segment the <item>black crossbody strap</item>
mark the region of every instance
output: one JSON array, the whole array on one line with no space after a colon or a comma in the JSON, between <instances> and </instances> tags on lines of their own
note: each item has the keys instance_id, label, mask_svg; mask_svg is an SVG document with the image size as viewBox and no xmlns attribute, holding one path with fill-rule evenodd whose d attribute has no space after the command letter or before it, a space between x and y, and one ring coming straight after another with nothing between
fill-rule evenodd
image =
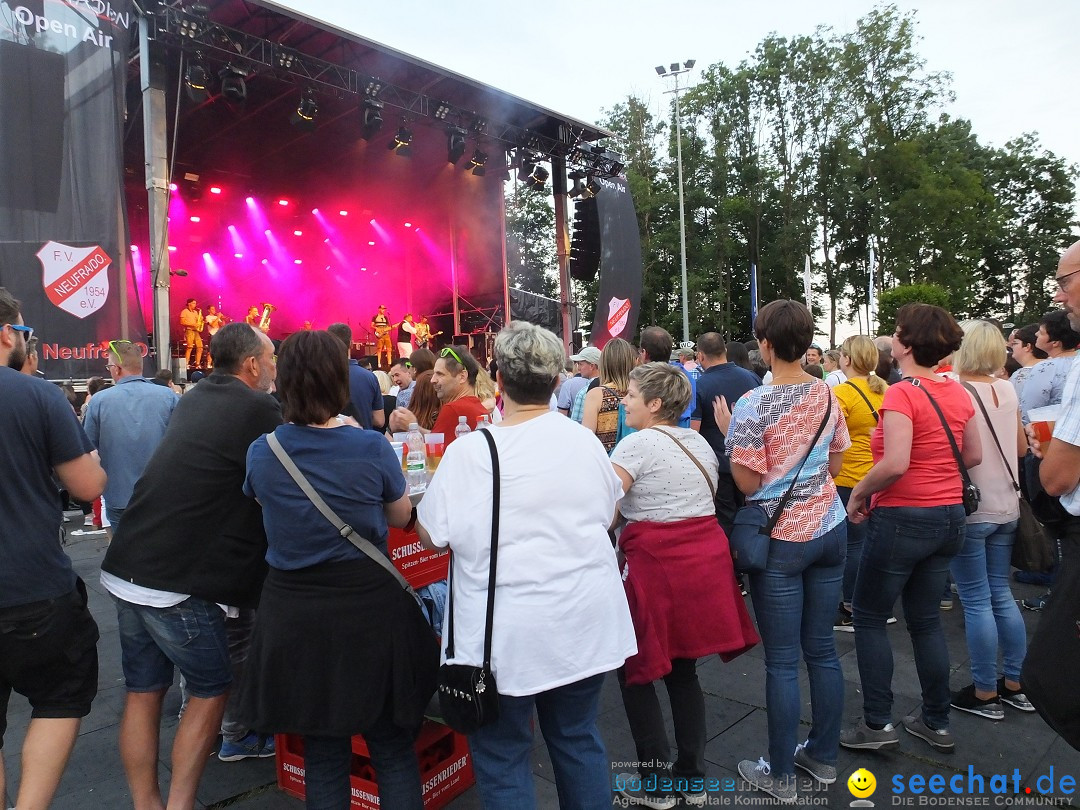
<instances>
[{"instance_id":1,"label":"black crossbody strap","mask_svg":"<svg viewBox=\"0 0 1080 810\"><path fill-rule=\"evenodd\" d=\"M795 486L806 462L813 451L829 420L831 414L832 398L832 392L830 388L827 393L827 406L825 414L807 451L795 473L791 484L778 504L763 533L769 536L779 520L791 497Z\"/></svg>"},{"instance_id":2,"label":"black crossbody strap","mask_svg":"<svg viewBox=\"0 0 1080 810\"><path fill-rule=\"evenodd\" d=\"M876 423L880 422L879 413L873 406L869 399L853 381L848 380L844 383L851 386L859 395L862 398L873 415Z\"/></svg>"},{"instance_id":3,"label":"black crossbody strap","mask_svg":"<svg viewBox=\"0 0 1080 810\"><path fill-rule=\"evenodd\" d=\"M922 391L928 398L933 408L937 414L950 444L954 458L963 481L965 485L970 485L971 481L966 468L963 462L961 454L952 432L942 412L935 399L925 387L921 385L917 378L906 380L912 385Z\"/></svg>"},{"instance_id":4,"label":"black crossbody strap","mask_svg":"<svg viewBox=\"0 0 1080 810\"><path fill-rule=\"evenodd\" d=\"M492 465L493 485L493 499L486 612L483 663L483 669L490 669L497 558L500 506L501 475L497 450L493 437L488 429L480 431L488 442ZM450 567L449 582L449 594L447 608L447 635L446 656L448 660L454 656L453 570L454 563L452 558Z\"/></svg>"},{"instance_id":5,"label":"black crossbody strap","mask_svg":"<svg viewBox=\"0 0 1080 810\"><path fill-rule=\"evenodd\" d=\"M991 421L989 414L976 389L966 382L962 381L960 382L971 394L980 408L992 437L1004 464L1007 474L1010 478L1016 492L1020 494L1020 488L1013 474Z\"/></svg>"}]
</instances>

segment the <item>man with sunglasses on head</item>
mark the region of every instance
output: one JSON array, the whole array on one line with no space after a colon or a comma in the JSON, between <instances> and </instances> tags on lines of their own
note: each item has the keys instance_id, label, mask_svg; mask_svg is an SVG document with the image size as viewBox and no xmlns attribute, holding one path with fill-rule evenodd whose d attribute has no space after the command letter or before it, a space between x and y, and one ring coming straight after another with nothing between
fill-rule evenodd
<instances>
[{"instance_id":1,"label":"man with sunglasses on head","mask_svg":"<svg viewBox=\"0 0 1080 810\"><path fill-rule=\"evenodd\" d=\"M64 393L56 386L21 372L33 330L22 322L19 302L0 286L0 447L0 468L6 472L0 491L0 744L2 750L9 696L13 690L28 698L32 711L21 754L21 777L15 807L23 808L49 806L75 743L82 717L88 715L98 687L97 626L87 608L86 589L61 546L62 505L52 473L75 498L93 501L105 488L106 476ZM6 796L4 766L0 757L0 800Z\"/></svg>"},{"instance_id":2,"label":"man with sunglasses on head","mask_svg":"<svg viewBox=\"0 0 1080 810\"><path fill-rule=\"evenodd\" d=\"M467 348L462 346L454 346L442 349L435 363L432 379L432 384L441 403L438 416L432 430L423 432L441 433L444 437L444 445L448 446L456 439L455 431L462 415L471 429L475 430L481 417L491 414L474 392L477 375L481 370L478 363ZM394 431L407 430L410 423L418 421L408 408L399 407L392 413L391 426Z\"/></svg>"},{"instance_id":3,"label":"man with sunglasses on head","mask_svg":"<svg viewBox=\"0 0 1080 810\"><path fill-rule=\"evenodd\" d=\"M171 417L180 400L170 390L154 384L143 375L143 358L140 348L129 340L114 340L109 343L106 368L115 385L101 391L90 400L84 419L84 429L100 454L101 462L109 477L104 497L106 515L115 532L138 480L165 433Z\"/></svg>"}]
</instances>

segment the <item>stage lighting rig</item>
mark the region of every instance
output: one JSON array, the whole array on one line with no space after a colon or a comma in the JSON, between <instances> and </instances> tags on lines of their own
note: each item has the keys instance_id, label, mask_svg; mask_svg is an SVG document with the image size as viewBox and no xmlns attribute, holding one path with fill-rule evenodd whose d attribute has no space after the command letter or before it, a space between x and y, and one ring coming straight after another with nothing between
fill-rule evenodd
<instances>
[{"instance_id":1,"label":"stage lighting rig","mask_svg":"<svg viewBox=\"0 0 1080 810\"><path fill-rule=\"evenodd\" d=\"M246 72L241 68L229 64L219 72L219 76L221 84L221 95L233 103L244 103L247 98L247 90L246 81L248 77Z\"/></svg>"},{"instance_id":2,"label":"stage lighting rig","mask_svg":"<svg viewBox=\"0 0 1080 810\"><path fill-rule=\"evenodd\" d=\"M488 158L488 154L477 147L474 152L470 161L470 167L474 176L484 176L486 173L486 165Z\"/></svg>"},{"instance_id":3,"label":"stage lighting rig","mask_svg":"<svg viewBox=\"0 0 1080 810\"><path fill-rule=\"evenodd\" d=\"M525 181L525 185L531 190L536 191L540 191L544 190L546 182L550 175L549 171L544 167L540 165L536 165L530 175Z\"/></svg>"},{"instance_id":4,"label":"stage lighting rig","mask_svg":"<svg viewBox=\"0 0 1080 810\"><path fill-rule=\"evenodd\" d=\"M365 79L361 84L365 97L373 99L378 97L386 84L381 79L372 76Z\"/></svg>"},{"instance_id":5,"label":"stage lighting rig","mask_svg":"<svg viewBox=\"0 0 1080 810\"><path fill-rule=\"evenodd\" d=\"M447 139L447 159L449 163L454 164L462 157L466 147L466 132L463 128L455 126L448 126L446 131Z\"/></svg>"},{"instance_id":6,"label":"stage lighting rig","mask_svg":"<svg viewBox=\"0 0 1080 810\"><path fill-rule=\"evenodd\" d=\"M590 199L596 197L603 188L595 176L591 175L588 175L582 194L582 199Z\"/></svg>"},{"instance_id":7,"label":"stage lighting rig","mask_svg":"<svg viewBox=\"0 0 1080 810\"><path fill-rule=\"evenodd\" d=\"M518 171L518 180L522 182L527 182L536 167L537 155L519 147L515 159Z\"/></svg>"},{"instance_id":8,"label":"stage lighting rig","mask_svg":"<svg viewBox=\"0 0 1080 810\"><path fill-rule=\"evenodd\" d=\"M301 129L307 131L313 131L315 127L315 120L318 114L318 103L316 95L313 89L309 88L303 92L297 105L291 117L291 123Z\"/></svg>"},{"instance_id":9,"label":"stage lighting rig","mask_svg":"<svg viewBox=\"0 0 1080 810\"><path fill-rule=\"evenodd\" d=\"M383 104L373 98L366 98L363 103L362 108L362 118L361 137L365 140L370 140L381 128L383 124L382 109L383 111Z\"/></svg>"},{"instance_id":10,"label":"stage lighting rig","mask_svg":"<svg viewBox=\"0 0 1080 810\"><path fill-rule=\"evenodd\" d=\"M444 102L433 102L433 117L439 120L445 120L452 109L448 103Z\"/></svg>"},{"instance_id":11,"label":"stage lighting rig","mask_svg":"<svg viewBox=\"0 0 1080 810\"><path fill-rule=\"evenodd\" d=\"M413 137L413 132L404 123L397 131L393 139L388 145L389 149L396 152L396 154L406 156L410 154Z\"/></svg>"},{"instance_id":12,"label":"stage lighting rig","mask_svg":"<svg viewBox=\"0 0 1080 810\"><path fill-rule=\"evenodd\" d=\"M585 172L578 170L570 171L568 177L574 182L566 194L570 198L574 198L579 196L585 191L585 187L582 182L586 176Z\"/></svg>"},{"instance_id":13,"label":"stage lighting rig","mask_svg":"<svg viewBox=\"0 0 1080 810\"><path fill-rule=\"evenodd\" d=\"M185 73L185 84L186 94L193 103L201 103L207 100L210 94L209 87L211 79L210 73L206 66L201 52L196 52L194 60L187 67Z\"/></svg>"}]
</instances>

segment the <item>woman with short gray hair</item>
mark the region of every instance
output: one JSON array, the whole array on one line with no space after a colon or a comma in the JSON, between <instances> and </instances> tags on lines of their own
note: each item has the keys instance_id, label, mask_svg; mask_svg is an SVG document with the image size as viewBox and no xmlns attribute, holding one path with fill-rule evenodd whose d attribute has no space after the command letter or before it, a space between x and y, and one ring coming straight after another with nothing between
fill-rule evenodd
<instances>
[{"instance_id":1,"label":"woman with short gray hair","mask_svg":"<svg viewBox=\"0 0 1080 810\"><path fill-rule=\"evenodd\" d=\"M756 644L759 640L736 583L727 538L716 520L714 498L718 472L717 456L699 432L677 426L691 396L691 382L680 368L656 361L632 370L623 404L627 426L636 429L615 447L610 460L625 492L619 511L629 521L619 537L619 548L624 558L623 577L637 636L638 651L620 672L623 699L641 772L617 776L615 788L631 801L651 807L673 807L678 792L691 804L703 804L706 797L704 751L706 737L703 696L696 672L697 659L716 653L728 661ZM678 756L670 768L670 747L654 684L663 678L670 698Z\"/></svg>"},{"instance_id":2,"label":"woman with short gray hair","mask_svg":"<svg viewBox=\"0 0 1080 810\"><path fill-rule=\"evenodd\" d=\"M503 395L504 419L488 429L496 444L500 470L500 516L490 665L499 691L499 719L469 735L476 777L485 807L535 808L536 802L531 768L532 718L535 709L548 748L562 807L591 808L611 807L610 764L596 723L603 677L636 651L632 622L607 530L623 491L603 449L588 430L548 408L562 366L564 350L556 335L534 325L517 321L501 330L496 340L497 381ZM453 664L482 664L493 495L492 464L487 441L477 431L450 444L418 508L418 532L426 546L452 549L452 606L455 632Z\"/></svg>"}]
</instances>

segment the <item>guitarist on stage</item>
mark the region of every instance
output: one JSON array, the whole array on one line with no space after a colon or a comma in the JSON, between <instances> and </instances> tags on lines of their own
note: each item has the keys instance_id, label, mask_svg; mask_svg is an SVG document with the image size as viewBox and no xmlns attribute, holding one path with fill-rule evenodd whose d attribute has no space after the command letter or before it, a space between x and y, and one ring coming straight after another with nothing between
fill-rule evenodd
<instances>
[{"instance_id":1,"label":"guitarist on stage","mask_svg":"<svg viewBox=\"0 0 1080 810\"><path fill-rule=\"evenodd\" d=\"M406 313L398 328L397 342L398 354L400 358L408 358L412 353L417 333L417 326L415 325L412 313Z\"/></svg>"},{"instance_id":2,"label":"guitarist on stage","mask_svg":"<svg viewBox=\"0 0 1080 810\"><path fill-rule=\"evenodd\" d=\"M190 368L201 367L203 351L204 349L201 334L204 328L204 319L201 309L197 308L196 298L191 298L186 301L186 305L180 314L180 323L185 331L185 341L187 345L185 357L185 364ZM193 348L195 352L195 364L191 367L191 356Z\"/></svg>"},{"instance_id":3,"label":"guitarist on stage","mask_svg":"<svg viewBox=\"0 0 1080 810\"><path fill-rule=\"evenodd\" d=\"M390 366L393 360L392 356L393 348L390 331L397 324L392 325L387 314L387 308L384 304L379 306L377 315L372 318L371 326L376 338L376 348L377 366L382 367L381 359L384 352L386 357L386 367Z\"/></svg>"},{"instance_id":4,"label":"guitarist on stage","mask_svg":"<svg viewBox=\"0 0 1080 810\"><path fill-rule=\"evenodd\" d=\"M415 345L417 349L432 349L432 339L436 336L442 334L441 330L432 334L430 326L427 315L421 317L420 323L416 324L415 337Z\"/></svg>"}]
</instances>

